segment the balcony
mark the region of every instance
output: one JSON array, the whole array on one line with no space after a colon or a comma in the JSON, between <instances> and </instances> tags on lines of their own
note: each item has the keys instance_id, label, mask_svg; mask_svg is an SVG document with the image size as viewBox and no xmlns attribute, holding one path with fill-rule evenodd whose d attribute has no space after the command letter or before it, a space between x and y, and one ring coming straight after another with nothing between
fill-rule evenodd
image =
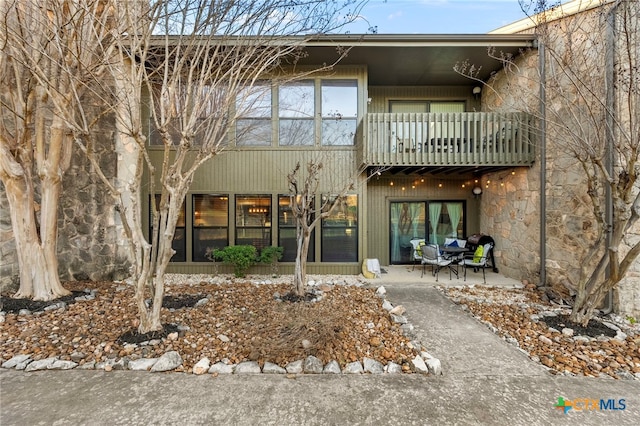
<instances>
[{"instance_id":1,"label":"balcony","mask_svg":"<svg viewBox=\"0 0 640 426\"><path fill-rule=\"evenodd\" d=\"M367 113L364 132L363 164L370 166L449 166L453 167L476 166L503 167L528 166L534 162L535 151L533 119L530 115L522 113L498 113L469 112L465 113Z\"/></svg>"}]
</instances>

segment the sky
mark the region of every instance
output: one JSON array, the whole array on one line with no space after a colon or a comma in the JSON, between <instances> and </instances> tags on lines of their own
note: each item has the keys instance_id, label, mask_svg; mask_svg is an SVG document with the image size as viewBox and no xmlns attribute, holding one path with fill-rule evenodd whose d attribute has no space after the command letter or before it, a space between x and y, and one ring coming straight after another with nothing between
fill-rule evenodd
<instances>
[{"instance_id":1,"label":"sky","mask_svg":"<svg viewBox=\"0 0 640 426\"><path fill-rule=\"evenodd\" d=\"M360 15L364 18L355 23L351 24L341 31L357 34L366 33L369 26L377 26L377 34L482 34L526 17L521 8L518 0L369 0L368 4L364 7Z\"/></svg>"}]
</instances>

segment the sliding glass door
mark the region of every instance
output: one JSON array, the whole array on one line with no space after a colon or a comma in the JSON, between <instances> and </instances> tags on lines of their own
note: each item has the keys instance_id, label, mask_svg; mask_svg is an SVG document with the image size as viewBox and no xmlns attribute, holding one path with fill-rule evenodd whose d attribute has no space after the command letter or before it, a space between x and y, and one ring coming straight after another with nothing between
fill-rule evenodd
<instances>
[{"instance_id":1,"label":"sliding glass door","mask_svg":"<svg viewBox=\"0 0 640 426\"><path fill-rule=\"evenodd\" d=\"M410 240L416 238L424 239L431 243L444 244L445 238L464 238L465 232L465 212L466 206L464 201L418 201L406 202L391 202L390 209L390 264L397 264L410 263L414 260Z\"/></svg>"},{"instance_id":2,"label":"sliding glass door","mask_svg":"<svg viewBox=\"0 0 640 426\"><path fill-rule=\"evenodd\" d=\"M426 227L425 202L392 202L390 216L390 262L393 264L410 263L412 258L412 247L409 241L414 238L425 238L426 232Z\"/></svg>"}]
</instances>

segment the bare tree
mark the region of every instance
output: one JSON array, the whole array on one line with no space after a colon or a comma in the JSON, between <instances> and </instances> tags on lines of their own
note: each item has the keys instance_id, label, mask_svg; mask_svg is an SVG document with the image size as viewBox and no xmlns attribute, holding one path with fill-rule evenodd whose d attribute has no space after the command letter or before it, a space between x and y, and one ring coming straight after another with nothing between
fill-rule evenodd
<instances>
[{"instance_id":1,"label":"bare tree","mask_svg":"<svg viewBox=\"0 0 640 426\"><path fill-rule=\"evenodd\" d=\"M324 163L321 159L322 153L318 159L312 159L307 162L304 171L299 161L293 170L287 176L290 194L290 205L296 225L296 244L297 248L293 280L293 291L295 295L301 297L305 295L307 289L306 276L306 266L310 240L313 230L324 220L328 218L338 209L345 204L345 200L349 193L353 192L370 178L385 170L385 168L379 168L370 172L367 177L365 168L358 169L351 177L340 183L325 183L326 189L321 195L320 190L322 177L331 174L325 168Z\"/></svg>"},{"instance_id":2,"label":"bare tree","mask_svg":"<svg viewBox=\"0 0 640 426\"><path fill-rule=\"evenodd\" d=\"M136 285L136 300L140 317L138 329L141 333L162 329L160 313L164 291L164 274L174 252L172 245L176 224L186 195L197 171L204 163L223 151L231 140L252 131L249 125L239 132L235 123L260 101L261 94L272 85L298 79L317 71L331 69L332 63L313 69L300 69L296 62L304 54L304 45L317 34L330 32L356 18L362 1L339 2L316 0L186 0L188 1L122 2L118 5L119 20L128 30L117 33L110 72L114 91L109 97L118 102L114 108L119 135L117 149L121 160L118 181L110 182L100 168L86 128L76 140L108 187L121 215L133 262L132 274ZM144 187L151 194L152 234L148 240L143 232L141 195ZM143 108L148 111L151 139L147 139ZM336 57L342 57L347 52L339 50Z\"/></svg>"},{"instance_id":3,"label":"bare tree","mask_svg":"<svg viewBox=\"0 0 640 426\"><path fill-rule=\"evenodd\" d=\"M532 9L539 13L531 17L545 56L545 97L540 97L536 84L527 83L527 77L538 78L519 67L519 60L490 50L490 55L504 63L503 81L491 80L489 87L500 84L502 88L493 90L495 94L512 90L519 94L519 100L526 99L528 104L513 103L511 107L524 110L546 123L549 141L558 154L565 153L582 171L585 190L597 228L580 263L580 269L574 278L567 277L576 293L571 316L572 321L586 325L608 292L618 284L636 261L640 253L640 241L629 232L637 228L640 213L640 189L638 185L640 141L640 6L635 1L591 2L596 8L570 16L563 16L561 6L538 0L520 2L525 12ZM457 71L470 77L475 78L473 66L467 63L456 66ZM537 107L541 101L545 106L545 116Z\"/></svg>"},{"instance_id":4,"label":"bare tree","mask_svg":"<svg viewBox=\"0 0 640 426\"><path fill-rule=\"evenodd\" d=\"M109 37L108 30L112 10L105 6L107 2L102 0L88 0L83 2L56 0L29 1L7 0L0 3L0 10L3 18L0 30L0 177L7 195L20 273L20 287L15 297L28 297L37 300L49 300L68 294L59 281L57 252L58 204L62 188L62 178L70 163L73 143L72 128L88 119L81 107L81 100L89 82L95 80L98 67L103 57L100 48L104 39Z\"/></svg>"}]
</instances>

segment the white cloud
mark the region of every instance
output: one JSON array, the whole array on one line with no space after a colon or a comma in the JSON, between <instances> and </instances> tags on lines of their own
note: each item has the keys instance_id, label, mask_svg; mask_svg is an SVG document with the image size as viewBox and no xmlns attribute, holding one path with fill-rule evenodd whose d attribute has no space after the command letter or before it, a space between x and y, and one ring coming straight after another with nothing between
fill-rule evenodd
<instances>
[{"instance_id":1,"label":"white cloud","mask_svg":"<svg viewBox=\"0 0 640 426\"><path fill-rule=\"evenodd\" d=\"M392 20L396 18L399 18L403 16L403 11L399 10L401 11L397 11L388 15L387 18L388 20Z\"/></svg>"}]
</instances>

